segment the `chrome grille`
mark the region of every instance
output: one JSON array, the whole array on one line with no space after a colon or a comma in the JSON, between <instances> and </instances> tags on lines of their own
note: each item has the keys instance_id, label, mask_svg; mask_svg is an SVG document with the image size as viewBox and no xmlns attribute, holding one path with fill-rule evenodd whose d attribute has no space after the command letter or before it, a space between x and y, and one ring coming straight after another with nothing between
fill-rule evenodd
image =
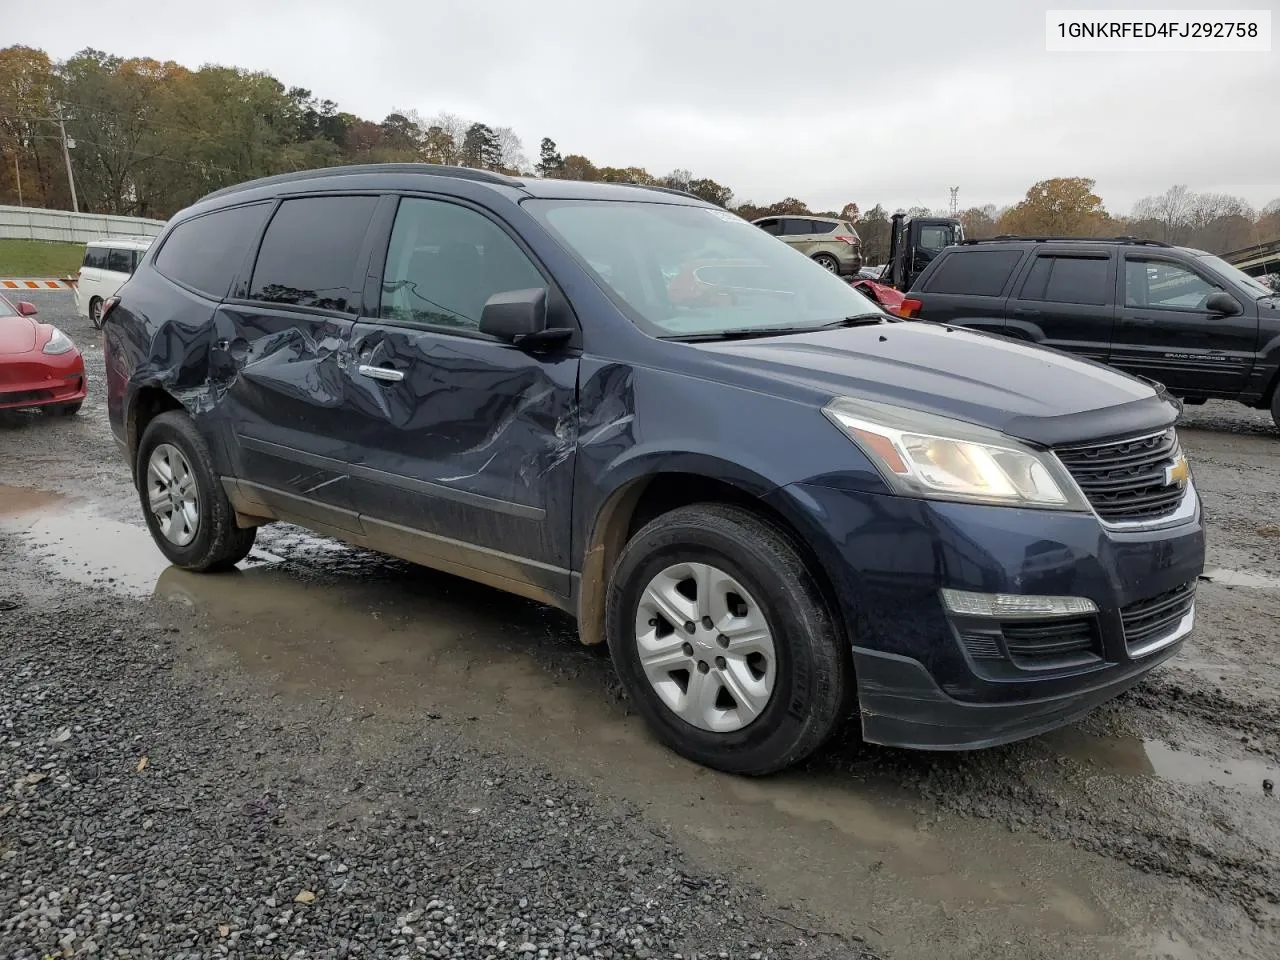
<instances>
[{"instance_id":1,"label":"chrome grille","mask_svg":"<svg viewBox=\"0 0 1280 960\"><path fill-rule=\"evenodd\" d=\"M1185 487L1166 482L1166 468L1172 466L1181 452L1175 432L1172 428L1159 434L1114 442L1058 448L1054 451L1077 483L1099 516L1104 520L1115 523L1159 520L1175 513L1186 491Z\"/></svg>"}]
</instances>

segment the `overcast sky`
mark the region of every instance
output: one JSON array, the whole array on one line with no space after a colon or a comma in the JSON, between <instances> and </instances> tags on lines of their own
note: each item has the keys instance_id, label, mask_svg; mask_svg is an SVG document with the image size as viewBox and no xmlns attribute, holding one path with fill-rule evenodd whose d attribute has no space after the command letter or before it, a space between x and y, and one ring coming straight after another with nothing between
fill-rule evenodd
<instances>
[{"instance_id":1,"label":"overcast sky","mask_svg":"<svg viewBox=\"0 0 1280 960\"><path fill-rule=\"evenodd\" d=\"M1138 198L1183 182L1195 190L1233 193L1258 207L1280 196L1280 116L1274 100L1280 75L1280 43L1268 54L1047 54L1043 4L1019 0L914 0L910 2L801 3L796 0L470 0L199 0L129 0L119 3L58 0L56 16L36 15L30 0L0 0L4 41L41 47L60 60L89 45L115 54L171 59L191 67L215 63L268 71L369 120L409 107L429 116L442 110L516 130L533 160L543 135L601 165L639 165L658 175L681 166L730 186L738 199L766 204L792 194L820 209L844 204L945 207L950 185L959 185L961 206L1014 203L1032 182L1054 176L1092 176L1110 211L1124 214ZM1275 7L1276 0L1164 2L1159 7ZM1154 6L1093 0L1095 9Z\"/></svg>"}]
</instances>

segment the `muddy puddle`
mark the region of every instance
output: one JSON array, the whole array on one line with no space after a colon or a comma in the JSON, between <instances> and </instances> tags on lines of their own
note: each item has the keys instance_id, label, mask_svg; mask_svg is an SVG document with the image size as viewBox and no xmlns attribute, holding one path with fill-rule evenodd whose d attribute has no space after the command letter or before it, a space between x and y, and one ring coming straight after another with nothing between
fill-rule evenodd
<instances>
[{"instance_id":1,"label":"muddy puddle","mask_svg":"<svg viewBox=\"0 0 1280 960\"><path fill-rule=\"evenodd\" d=\"M1226 757L1209 742L1180 742L1175 745L1160 740L1137 738L1109 738L1089 736L1069 728L1046 735L1046 741L1077 763L1087 774L1127 778L1146 777L1187 785L1214 785L1230 790L1253 794L1263 793L1263 781L1280 781L1280 765L1251 758Z\"/></svg>"},{"instance_id":2,"label":"muddy puddle","mask_svg":"<svg viewBox=\"0 0 1280 960\"><path fill-rule=\"evenodd\" d=\"M898 780L895 767L928 765L929 757L849 744L799 770L759 781L730 777L687 763L657 744L619 696L607 656L579 646L571 619L535 603L327 541L290 527L265 528L250 562L227 574L193 575L168 565L143 526L104 520L90 506L36 491L0 487L0 529L19 532L32 546L33 554L55 576L137 597L152 597L191 609L215 649L288 696L331 702L338 720L450 724L490 739L642 807L650 820L758 883L774 898L832 917L835 930L918 955L945 931L994 958L1032 955L1010 950L1009 933L1040 943L1070 943L1061 957L1162 956L1153 945L1168 943L1176 912L1157 882L1116 862L989 822L943 814ZM1260 771L1235 762L1218 775L1207 757L1155 743L1068 737L1065 742L1048 741L1035 752L1062 755L1094 774L1118 778L1153 777L1239 789L1261 780ZM963 776L969 761L951 755L937 761Z\"/></svg>"},{"instance_id":3,"label":"muddy puddle","mask_svg":"<svg viewBox=\"0 0 1280 960\"><path fill-rule=\"evenodd\" d=\"M32 556L41 561L57 576L84 585L101 587L133 597L143 598L151 596L161 575L171 565L155 545L145 527L106 518L91 504L44 490L0 485L0 531L19 534L30 546ZM270 559L264 554L261 561Z\"/></svg>"}]
</instances>

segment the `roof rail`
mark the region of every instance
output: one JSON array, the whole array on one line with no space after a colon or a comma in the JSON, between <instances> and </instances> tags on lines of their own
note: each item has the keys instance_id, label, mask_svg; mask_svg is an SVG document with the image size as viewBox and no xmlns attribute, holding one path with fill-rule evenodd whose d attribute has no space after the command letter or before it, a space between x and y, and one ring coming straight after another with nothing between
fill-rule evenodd
<instances>
[{"instance_id":1,"label":"roof rail","mask_svg":"<svg viewBox=\"0 0 1280 960\"><path fill-rule=\"evenodd\" d=\"M704 202L702 198L690 192L664 186L653 184L648 184L632 181L624 181L619 184L662 192L670 194L682 196Z\"/></svg>"},{"instance_id":2,"label":"roof rail","mask_svg":"<svg viewBox=\"0 0 1280 960\"><path fill-rule=\"evenodd\" d=\"M465 167L423 163L373 163L344 165L297 171L260 178L220 189L204 196L201 201L230 195L253 188L336 176L380 173L385 174L421 174L470 180L498 185L523 187L519 180L496 172Z\"/></svg>"},{"instance_id":3,"label":"roof rail","mask_svg":"<svg viewBox=\"0 0 1280 960\"><path fill-rule=\"evenodd\" d=\"M1006 234L987 238L967 238L961 242L966 245L1005 241L1020 241L1041 243L1048 242L1092 243L1116 243L1130 245L1139 245L1169 248L1175 246L1163 241L1127 236L1121 236L1109 238L1103 237L1034 236L1026 236Z\"/></svg>"}]
</instances>

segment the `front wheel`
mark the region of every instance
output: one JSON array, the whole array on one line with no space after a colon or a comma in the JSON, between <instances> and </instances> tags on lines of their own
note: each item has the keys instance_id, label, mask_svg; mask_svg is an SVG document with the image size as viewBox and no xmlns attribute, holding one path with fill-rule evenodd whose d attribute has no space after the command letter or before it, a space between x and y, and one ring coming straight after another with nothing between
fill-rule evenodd
<instances>
[{"instance_id":1,"label":"front wheel","mask_svg":"<svg viewBox=\"0 0 1280 960\"><path fill-rule=\"evenodd\" d=\"M1277 384L1275 391L1273 394L1271 405L1271 413L1277 429L1280 429L1280 384Z\"/></svg>"},{"instance_id":2,"label":"front wheel","mask_svg":"<svg viewBox=\"0 0 1280 960\"><path fill-rule=\"evenodd\" d=\"M150 532L160 550L176 567L201 572L229 569L249 554L256 537L256 528L238 528L234 512L215 473L207 444L191 420L183 412L171 411L158 415L146 428L139 446L135 470L140 500Z\"/></svg>"},{"instance_id":3,"label":"front wheel","mask_svg":"<svg viewBox=\"0 0 1280 960\"><path fill-rule=\"evenodd\" d=\"M650 522L625 546L611 577L606 615L608 643L615 667L635 707L662 741L690 760L731 773L762 776L796 764L823 744L843 717L851 676L850 658L820 589L791 538L776 525L738 506L704 504L677 509Z\"/></svg>"}]
</instances>

